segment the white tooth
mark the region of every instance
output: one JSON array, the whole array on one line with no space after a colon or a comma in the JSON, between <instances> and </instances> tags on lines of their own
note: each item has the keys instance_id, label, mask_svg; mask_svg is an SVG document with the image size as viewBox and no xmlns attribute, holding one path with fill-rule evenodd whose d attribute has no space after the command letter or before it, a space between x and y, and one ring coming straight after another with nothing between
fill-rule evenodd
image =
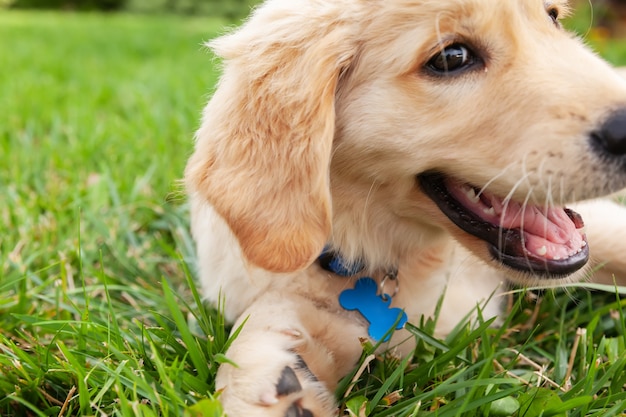
<instances>
[{"instance_id":1,"label":"white tooth","mask_svg":"<svg viewBox=\"0 0 626 417\"><path fill-rule=\"evenodd\" d=\"M470 187L468 187L466 193L467 198L474 203L478 203L479 199L479 198L476 194L474 189Z\"/></svg>"},{"instance_id":2,"label":"white tooth","mask_svg":"<svg viewBox=\"0 0 626 417\"><path fill-rule=\"evenodd\" d=\"M586 241L582 241L581 246L581 248L583 248L587 246L587 242Z\"/></svg>"},{"instance_id":3,"label":"white tooth","mask_svg":"<svg viewBox=\"0 0 626 417\"><path fill-rule=\"evenodd\" d=\"M547 253L547 247L544 245L536 251L536 254L540 256L545 256Z\"/></svg>"},{"instance_id":4,"label":"white tooth","mask_svg":"<svg viewBox=\"0 0 626 417\"><path fill-rule=\"evenodd\" d=\"M562 257L556 256L552 258L554 259L553 260L557 261L562 259L560 258Z\"/></svg>"},{"instance_id":5,"label":"white tooth","mask_svg":"<svg viewBox=\"0 0 626 417\"><path fill-rule=\"evenodd\" d=\"M483 212L488 215L495 216L495 210L492 206L491 208L485 208L484 207Z\"/></svg>"}]
</instances>

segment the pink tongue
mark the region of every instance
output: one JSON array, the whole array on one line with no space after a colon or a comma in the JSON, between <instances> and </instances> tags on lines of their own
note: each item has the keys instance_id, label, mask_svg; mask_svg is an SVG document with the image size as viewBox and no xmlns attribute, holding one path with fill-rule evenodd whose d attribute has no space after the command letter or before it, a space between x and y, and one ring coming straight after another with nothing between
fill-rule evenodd
<instances>
[{"instance_id":1,"label":"pink tongue","mask_svg":"<svg viewBox=\"0 0 626 417\"><path fill-rule=\"evenodd\" d=\"M522 233L524 247L529 254L543 258L555 260L566 259L580 251L586 243L581 232L562 208L550 208L528 205L524 206L511 200L506 204L499 198L486 193L477 196L473 188L463 185L456 184L449 187L449 189L457 200L483 220L506 229L519 229Z\"/></svg>"}]
</instances>

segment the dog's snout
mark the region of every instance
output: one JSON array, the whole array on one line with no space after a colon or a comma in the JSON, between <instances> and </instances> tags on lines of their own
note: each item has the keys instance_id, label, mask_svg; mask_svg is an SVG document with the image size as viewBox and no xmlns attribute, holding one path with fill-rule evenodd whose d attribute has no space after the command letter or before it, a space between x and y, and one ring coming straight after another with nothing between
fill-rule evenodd
<instances>
[{"instance_id":1,"label":"dog's snout","mask_svg":"<svg viewBox=\"0 0 626 417\"><path fill-rule=\"evenodd\" d=\"M617 156L626 155L626 108L614 112L602 125L599 130L595 131L591 135L593 139L603 152L608 152L609 154Z\"/></svg>"}]
</instances>

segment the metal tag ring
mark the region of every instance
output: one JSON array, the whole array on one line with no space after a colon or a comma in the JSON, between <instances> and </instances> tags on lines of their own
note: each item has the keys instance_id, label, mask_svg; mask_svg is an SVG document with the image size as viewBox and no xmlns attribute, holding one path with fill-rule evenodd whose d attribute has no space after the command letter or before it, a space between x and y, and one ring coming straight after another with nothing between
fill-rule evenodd
<instances>
[{"instance_id":1,"label":"metal tag ring","mask_svg":"<svg viewBox=\"0 0 626 417\"><path fill-rule=\"evenodd\" d=\"M399 282L396 270L390 271L384 276L379 285L379 295L386 301L388 297L392 298L396 296L399 291ZM390 295L385 292L385 286L388 280L395 283L395 287L393 292L394 293Z\"/></svg>"}]
</instances>

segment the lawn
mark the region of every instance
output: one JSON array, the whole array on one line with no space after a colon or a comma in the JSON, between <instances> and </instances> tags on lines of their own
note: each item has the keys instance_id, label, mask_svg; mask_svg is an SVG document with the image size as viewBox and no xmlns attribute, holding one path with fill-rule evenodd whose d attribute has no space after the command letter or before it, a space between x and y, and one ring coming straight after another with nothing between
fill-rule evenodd
<instances>
[{"instance_id":1,"label":"lawn","mask_svg":"<svg viewBox=\"0 0 626 417\"><path fill-rule=\"evenodd\" d=\"M57 13L0 13L0 232L0 416L220 416L212 379L229 342L223 321L216 311L202 307L193 285L193 246L189 235L186 206L179 182L203 105L218 75L210 54L200 45L221 31L225 22L211 18ZM409 327L419 342L414 357L404 361L390 356L371 356L372 346L364 346L363 372L347 377L338 392L344 415L401 416L625 416L626 404L626 301L615 291L595 291L573 287L566 291L512 294L506 327L491 329L486 321L473 327L462 324L445 341L432 338L432 320ZM618 63L626 57L626 47L606 42L598 45L603 54Z\"/></svg>"},{"instance_id":2,"label":"lawn","mask_svg":"<svg viewBox=\"0 0 626 417\"><path fill-rule=\"evenodd\" d=\"M201 44L215 34L225 23L201 18L136 17L123 15L0 13L0 167L0 255L0 416L45 415L66 415L111 415L116 411L125 415L178 415L185 406L207 397L212 391L212 369L206 366L221 349L219 335L209 347L205 333L217 333L197 306L186 282L186 267L191 265L192 246L187 229L187 215L179 180L192 145L200 110L216 78L210 55ZM200 359L175 330L178 318L191 325L202 351ZM203 370L188 377L181 374L192 357Z\"/></svg>"}]
</instances>

